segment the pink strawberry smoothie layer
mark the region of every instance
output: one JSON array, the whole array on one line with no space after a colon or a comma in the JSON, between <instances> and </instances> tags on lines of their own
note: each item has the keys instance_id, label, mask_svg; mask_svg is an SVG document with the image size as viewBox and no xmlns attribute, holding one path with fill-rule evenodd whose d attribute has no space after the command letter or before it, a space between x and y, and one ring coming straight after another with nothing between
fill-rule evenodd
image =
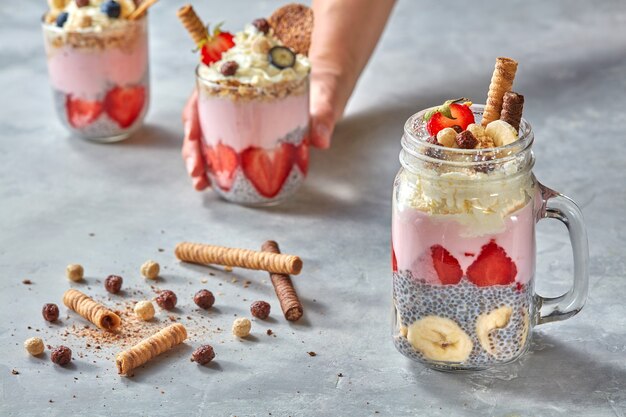
<instances>
[{"instance_id":1,"label":"pink strawberry smoothie layer","mask_svg":"<svg viewBox=\"0 0 626 417\"><path fill-rule=\"evenodd\" d=\"M148 47L147 38L142 41L137 42L131 50L109 47L103 50L75 48L69 45L58 48L52 48L48 52L48 64L51 83L53 88L82 99L93 99L100 98L111 86L127 86L137 84L143 79L146 74L148 62Z\"/></svg>"},{"instance_id":2,"label":"pink strawberry smoothie layer","mask_svg":"<svg viewBox=\"0 0 626 417\"><path fill-rule=\"evenodd\" d=\"M210 145L215 145L220 142L231 147L235 152L240 152L251 146L267 149L272 149L277 145L277 141L299 127L306 127L308 123L308 94L294 95L285 98L273 100L233 100L227 97L218 97L199 94L198 106L200 123L205 140Z\"/></svg>"},{"instance_id":3,"label":"pink strawberry smoothie layer","mask_svg":"<svg viewBox=\"0 0 626 417\"><path fill-rule=\"evenodd\" d=\"M497 245L501 246L517 267L516 282L527 283L533 277L535 266L535 221L533 205L531 201L522 208L506 217L504 231L500 233L467 237L465 230L467 226L460 223L451 216L445 215L434 215L409 207L395 212L392 225L392 243L399 271L410 270L413 276L432 283L437 283L438 279L431 260L431 246L440 244L457 259L465 275L467 269L474 261L481 251L482 247L494 239Z\"/></svg>"}]
</instances>

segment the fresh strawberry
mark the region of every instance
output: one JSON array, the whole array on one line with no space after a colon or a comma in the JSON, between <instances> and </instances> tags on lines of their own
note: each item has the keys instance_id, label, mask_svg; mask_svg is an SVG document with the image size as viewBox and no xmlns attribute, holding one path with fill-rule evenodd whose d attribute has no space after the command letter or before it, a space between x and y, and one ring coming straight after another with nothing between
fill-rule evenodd
<instances>
[{"instance_id":1,"label":"fresh strawberry","mask_svg":"<svg viewBox=\"0 0 626 417\"><path fill-rule=\"evenodd\" d=\"M255 147L249 147L241 153L242 168L246 176L260 194L268 198L273 198L279 193L293 166L295 161L296 148L293 144L287 143L282 143L281 145L271 150L267 150Z\"/></svg>"},{"instance_id":2,"label":"fresh strawberry","mask_svg":"<svg viewBox=\"0 0 626 417\"><path fill-rule=\"evenodd\" d=\"M451 285L458 284L463 276L463 272L457 259L449 253L450 252L440 245L433 245L431 248L431 255L434 267L442 285Z\"/></svg>"},{"instance_id":3,"label":"fresh strawberry","mask_svg":"<svg viewBox=\"0 0 626 417\"><path fill-rule=\"evenodd\" d=\"M517 273L517 269L515 263L507 255L503 248L497 245L493 239L489 243L483 246L481 252L476 259L467 270L467 275L470 281L476 285L481 287L495 285L507 285L514 282Z\"/></svg>"},{"instance_id":4,"label":"fresh strawberry","mask_svg":"<svg viewBox=\"0 0 626 417\"><path fill-rule=\"evenodd\" d=\"M141 113L145 103L146 95L145 90L143 86L127 87L120 87L119 86L110 90L106 95L104 103L106 113L122 128L126 128L130 127Z\"/></svg>"},{"instance_id":5,"label":"fresh strawberry","mask_svg":"<svg viewBox=\"0 0 626 417\"><path fill-rule=\"evenodd\" d=\"M296 162L302 173L306 175L308 171L309 155L309 143L308 138L305 138L296 149Z\"/></svg>"},{"instance_id":6,"label":"fresh strawberry","mask_svg":"<svg viewBox=\"0 0 626 417\"><path fill-rule=\"evenodd\" d=\"M433 109L424 115L424 119L427 123L427 129L430 135L436 136L438 132L444 128L458 126L461 130L462 131L466 129L468 125L475 122L473 113L469 106L472 102L467 102L465 98L459 98L461 99L448 100L442 105ZM459 104L460 101L466 101L463 103Z\"/></svg>"},{"instance_id":7,"label":"fresh strawberry","mask_svg":"<svg viewBox=\"0 0 626 417\"><path fill-rule=\"evenodd\" d=\"M103 110L103 104L98 101L89 101L73 98L70 94L66 98L66 111L69 123L73 128L83 128L91 124L99 117Z\"/></svg>"},{"instance_id":8,"label":"fresh strawberry","mask_svg":"<svg viewBox=\"0 0 626 417\"><path fill-rule=\"evenodd\" d=\"M222 53L228 50L234 46L233 35L228 32L222 32L220 29L220 25L217 25L213 32L213 34L208 37L208 39L201 44L201 53L202 61L205 65L209 65L220 60L222 56Z\"/></svg>"},{"instance_id":9,"label":"fresh strawberry","mask_svg":"<svg viewBox=\"0 0 626 417\"><path fill-rule=\"evenodd\" d=\"M209 171L217 184L222 190L226 191L230 190L234 181L235 173L238 163L238 156L234 149L219 142L215 147L213 147L206 145L204 149Z\"/></svg>"},{"instance_id":10,"label":"fresh strawberry","mask_svg":"<svg viewBox=\"0 0 626 417\"><path fill-rule=\"evenodd\" d=\"M394 248L393 247L393 242L391 246L392 262L392 272L394 272L394 273L398 271L397 261Z\"/></svg>"}]
</instances>

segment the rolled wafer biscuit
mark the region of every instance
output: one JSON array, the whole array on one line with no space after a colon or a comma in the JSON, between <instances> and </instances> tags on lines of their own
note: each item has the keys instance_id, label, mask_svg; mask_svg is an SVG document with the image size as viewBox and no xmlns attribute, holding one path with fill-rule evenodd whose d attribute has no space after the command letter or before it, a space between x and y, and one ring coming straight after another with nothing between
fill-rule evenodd
<instances>
[{"instance_id":1,"label":"rolled wafer biscuit","mask_svg":"<svg viewBox=\"0 0 626 417\"><path fill-rule=\"evenodd\" d=\"M303 310L302 305L298 297L290 277L286 274L270 273L270 277L281 306L281 308L285 317L288 321L296 321L300 319L303 314ZM266 241L262 246L262 251L271 253L280 254L280 250L277 243L274 241Z\"/></svg>"},{"instance_id":2,"label":"rolled wafer biscuit","mask_svg":"<svg viewBox=\"0 0 626 417\"><path fill-rule=\"evenodd\" d=\"M143 0L133 12L128 16L128 20L136 20L143 16L146 12L148 8L155 4L158 0Z\"/></svg>"},{"instance_id":3,"label":"rolled wafer biscuit","mask_svg":"<svg viewBox=\"0 0 626 417\"><path fill-rule=\"evenodd\" d=\"M137 344L129 349L121 352L116 355L116 366L120 375L127 375L133 369L142 365L162 353L183 342L187 337L187 333L185 327L179 323L175 323L159 331L153 335L141 341Z\"/></svg>"},{"instance_id":4,"label":"rolled wafer biscuit","mask_svg":"<svg viewBox=\"0 0 626 417\"><path fill-rule=\"evenodd\" d=\"M66 306L94 324L102 330L117 331L121 326L121 320L119 316L101 304L95 301L84 293L74 289L69 289L64 294L63 301Z\"/></svg>"},{"instance_id":5,"label":"rolled wafer biscuit","mask_svg":"<svg viewBox=\"0 0 626 417\"><path fill-rule=\"evenodd\" d=\"M490 122L500 118L503 97L506 92L511 90L518 64L514 59L503 57L498 57L494 69L490 84L486 103L481 124L484 127Z\"/></svg>"},{"instance_id":6,"label":"rolled wafer biscuit","mask_svg":"<svg viewBox=\"0 0 626 417\"><path fill-rule=\"evenodd\" d=\"M297 256L256 251L237 248L231 248L197 243L183 242L177 245L175 249L175 255L179 260L193 263L204 264L212 264L266 271L274 273L296 275L300 273L303 264L301 259Z\"/></svg>"},{"instance_id":7,"label":"rolled wafer biscuit","mask_svg":"<svg viewBox=\"0 0 626 417\"><path fill-rule=\"evenodd\" d=\"M193 8L190 4L186 4L177 11L177 16L191 36L195 44L199 45L208 38L208 32L206 26L198 16Z\"/></svg>"},{"instance_id":8,"label":"rolled wafer biscuit","mask_svg":"<svg viewBox=\"0 0 626 417\"><path fill-rule=\"evenodd\" d=\"M501 120L505 121L515 128L515 130L518 131L522 116L523 110L524 100L524 96L515 92L509 91L504 94L503 99L502 109L500 117Z\"/></svg>"}]
</instances>

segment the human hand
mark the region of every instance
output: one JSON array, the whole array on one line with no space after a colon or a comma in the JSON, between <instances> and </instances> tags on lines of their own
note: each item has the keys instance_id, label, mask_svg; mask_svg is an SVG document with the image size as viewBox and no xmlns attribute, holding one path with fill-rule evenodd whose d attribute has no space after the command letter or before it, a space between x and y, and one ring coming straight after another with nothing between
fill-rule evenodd
<instances>
[{"instance_id":1,"label":"human hand","mask_svg":"<svg viewBox=\"0 0 626 417\"><path fill-rule=\"evenodd\" d=\"M194 187L197 191L201 191L210 186L210 181L207 174L205 159L202 150L202 133L199 121L197 102L197 90L194 89L193 93L188 100L183 111L184 136L182 150L182 155L187 171L193 182Z\"/></svg>"}]
</instances>

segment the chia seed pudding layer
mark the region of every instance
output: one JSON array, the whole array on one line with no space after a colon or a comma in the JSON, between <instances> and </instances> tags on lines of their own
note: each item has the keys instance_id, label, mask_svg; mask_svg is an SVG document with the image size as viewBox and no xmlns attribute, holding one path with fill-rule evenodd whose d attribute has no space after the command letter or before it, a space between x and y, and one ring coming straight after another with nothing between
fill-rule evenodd
<instances>
[{"instance_id":1,"label":"chia seed pudding layer","mask_svg":"<svg viewBox=\"0 0 626 417\"><path fill-rule=\"evenodd\" d=\"M534 305L531 286L516 283L483 287L476 286L465 277L457 285L434 285L414 278L410 271L400 271L393 274L393 299L397 317L394 329L394 344L401 353L412 359L442 368L483 368L511 362L524 353L528 346L530 338L530 325L534 310ZM468 358L462 362L437 362L426 358L417 350L412 345L401 328L407 329L414 322L428 316L435 316L453 320L471 339L473 347ZM503 328L493 330L490 334L491 346L495 352L490 353L482 346L477 335L476 326L479 316L505 306L510 307L512 311L509 321Z\"/></svg>"},{"instance_id":2,"label":"chia seed pudding layer","mask_svg":"<svg viewBox=\"0 0 626 417\"><path fill-rule=\"evenodd\" d=\"M53 96L54 106L59 117L63 124L69 131L78 136L85 139L106 141L107 138L119 137L120 140L129 136L142 126L144 117L147 112L149 101L149 84L146 76L144 81L136 85L144 87L145 95L145 100L144 105L140 113L132 124L124 129L103 110L96 120L84 127L75 127L70 124L67 109L67 104L68 94L59 90L53 89ZM116 86L111 85L100 95L92 100L102 101L107 92Z\"/></svg>"}]
</instances>

